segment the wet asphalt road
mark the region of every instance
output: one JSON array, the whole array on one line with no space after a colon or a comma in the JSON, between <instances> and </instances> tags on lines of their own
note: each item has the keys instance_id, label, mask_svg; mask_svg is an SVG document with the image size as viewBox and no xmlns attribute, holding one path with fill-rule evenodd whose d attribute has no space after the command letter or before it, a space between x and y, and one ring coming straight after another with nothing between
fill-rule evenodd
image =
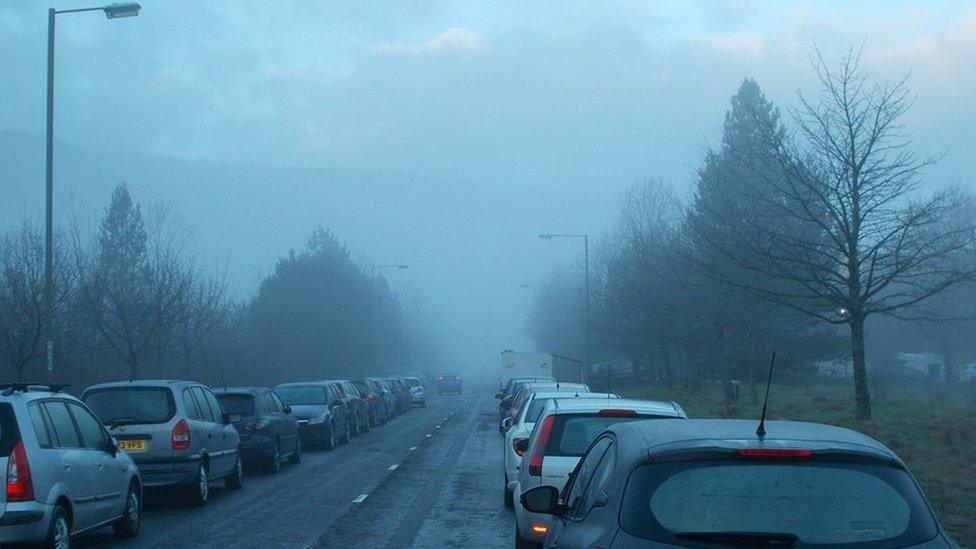
<instances>
[{"instance_id":1,"label":"wet asphalt road","mask_svg":"<svg viewBox=\"0 0 976 549\"><path fill-rule=\"evenodd\" d=\"M78 547L270 547L329 547L402 548L469 547L482 548L511 547L514 527L511 513L503 507L501 439L497 432L497 406L488 387L466 387L466 395L431 396L427 408L418 408L356 438L333 451L305 451L302 464L285 466L277 475L249 473L241 492L224 491L222 481L213 483L210 503L204 508L187 507L174 497L147 497L140 536L132 540L117 540L109 528L77 539Z\"/></svg>"}]
</instances>

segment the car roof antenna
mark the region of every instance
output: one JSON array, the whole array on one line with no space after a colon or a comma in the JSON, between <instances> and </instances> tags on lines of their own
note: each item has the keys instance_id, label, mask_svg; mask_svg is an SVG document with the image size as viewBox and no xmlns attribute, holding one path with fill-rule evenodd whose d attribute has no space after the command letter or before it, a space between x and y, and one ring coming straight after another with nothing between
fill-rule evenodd
<instances>
[{"instance_id":1,"label":"car roof antenna","mask_svg":"<svg viewBox=\"0 0 976 549\"><path fill-rule=\"evenodd\" d=\"M776 354L775 350L772 354L772 356L768 374L767 385L759 424L756 430L756 434L759 438L763 438L766 434L765 425L765 421L767 409L770 388L772 375L775 363Z\"/></svg>"}]
</instances>

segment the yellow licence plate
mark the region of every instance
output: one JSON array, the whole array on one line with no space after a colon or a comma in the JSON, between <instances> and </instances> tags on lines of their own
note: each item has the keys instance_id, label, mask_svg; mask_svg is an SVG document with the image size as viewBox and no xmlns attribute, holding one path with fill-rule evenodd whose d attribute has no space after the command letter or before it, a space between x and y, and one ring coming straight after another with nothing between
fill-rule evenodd
<instances>
[{"instance_id":1,"label":"yellow licence plate","mask_svg":"<svg viewBox=\"0 0 976 549\"><path fill-rule=\"evenodd\" d=\"M119 443L120 448L128 452L141 452L146 451L147 448L145 440L120 440Z\"/></svg>"}]
</instances>

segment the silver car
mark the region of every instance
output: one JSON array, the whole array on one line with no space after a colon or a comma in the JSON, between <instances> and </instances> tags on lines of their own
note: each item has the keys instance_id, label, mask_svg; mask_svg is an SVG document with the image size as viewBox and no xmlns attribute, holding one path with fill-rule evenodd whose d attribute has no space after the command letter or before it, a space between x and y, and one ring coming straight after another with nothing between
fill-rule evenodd
<instances>
[{"instance_id":1,"label":"silver car","mask_svg":"<svg viewBox=\"0 0 976 549\"><path fill-rule=\"evenodd\" d=\"M235 419L224 412L218 399L208 387L197 382L173 380L139 380L128 382L113 382L91 386L82 393L81 398L101 419L119 443L138 465L145 488L163 487L183 490L192 504L204 506L209 498L209 483L224 478L227 489L239 489L243 483L242 459L239 450L239 435L232 424Z\"/></svg>"},{"instance_id":2,"label":"silver car","mask_svg":"<svg viewBox=\"0 0 976 549\"><path fill-rule=\"evenodd\" d=\"M121 450L88 407L77 399L61 392L58 386L7 383L0 385L0 470L4 476L5 491L0 491L0 543L41 543L48 547L68 548L74 535L111 525L119 537L135 537L139 532L142 503L142 483L138 469L130 457Z\"/></svg>"}]
</instances>

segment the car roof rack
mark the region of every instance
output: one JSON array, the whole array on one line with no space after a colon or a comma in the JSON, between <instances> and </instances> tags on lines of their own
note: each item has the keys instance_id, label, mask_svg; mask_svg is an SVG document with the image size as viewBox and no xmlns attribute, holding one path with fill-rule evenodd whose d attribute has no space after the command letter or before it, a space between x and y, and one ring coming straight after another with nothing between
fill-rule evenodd
<instances>
[{"instance_id":1,"label":"car roof rack","mask_svg":"<svg viewBox=\"0 0 976 549\"><path fill-rule=\"evenodd\" d=\"M70 385L66 384L52 384L37 382L6 382L0 384L0 388L3 396L8 396L16 392L27 392L32 389L57 393Z\"/></svg>"}]
</instances>

